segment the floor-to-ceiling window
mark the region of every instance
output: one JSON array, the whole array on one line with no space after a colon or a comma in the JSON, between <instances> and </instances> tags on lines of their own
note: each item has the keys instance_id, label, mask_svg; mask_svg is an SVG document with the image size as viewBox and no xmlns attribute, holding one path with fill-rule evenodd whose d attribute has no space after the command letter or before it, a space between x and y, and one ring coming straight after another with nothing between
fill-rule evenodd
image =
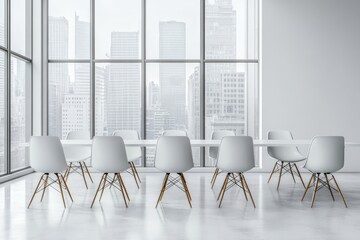
<instances>
[{"instance_id":1,"label":"floor-to-ceiling window","mask_svg":"<svg viewBox=\"0 0 360 240\"><path fill-rule=\"evenodd\" d=\"M48 0L48 42L47 46L48 56L48 134L65 138L69 131L80 130L90 131L94 135L111 135L115 130L128 129L137 130L143 138L152 139L159 137L165 129L185 129L191 139L209 139L213 131L222 130L233 130L238 135L248 135L258 138L258 13L259 9L258 0L91 0ZM207 149L193 149L195 166L213 166L216 160L208 158ZM147 148L145 158L137 165L154 166L154 149Z\"/></svg>"},{"instance_id":2,"label":"floor-to-ceiling window","mask_svg":"<svg viewBox=\"0 0 360 240\"><path fill-rule=\"evenodd\" d=\"M29 141L31 134L31 100L32 78L32 50L31 46L32 28L32 0L0 0L0 175L8 174L29 167L28 149L23 144Z\"/></svg>"}]
</instances>

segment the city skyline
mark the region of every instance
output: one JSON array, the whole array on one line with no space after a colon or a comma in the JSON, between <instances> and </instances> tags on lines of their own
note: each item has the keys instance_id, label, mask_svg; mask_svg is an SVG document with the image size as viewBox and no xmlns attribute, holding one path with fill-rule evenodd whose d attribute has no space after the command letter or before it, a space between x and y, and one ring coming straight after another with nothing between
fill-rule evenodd
<instances>
[{"instance_id":1,"label":"city skyline","mask_svg":"<svg viewBox=\"0 0 360 240\"><path fill-rule=\"evenodd\" d=\"M151 139L159 137L165 129L182 129L187 131L190 138L201 139L200 112L200 69L197 63L164 63L146 63L146 113L145 124L146 128L145 137ZM141 131L141 65L137 63L103 63L95 65L95 135L111 135L115 130L130 129ZM248 122L247 109L247 80L246 66L233 63L207 63L205 69L205 138L210 138L213 131L220 130L232 130L238 135L247 135ZM54 123L50 129L50 135L56 135L65 139L69 131L86 129L90 131L91 108L90 87L90 65L86 63L49 63L49 71L50 83L49 104L52 109L49 113L49 121ZM206 40L205 55L210 59L217 59L225 55L231 59L235 59L237 54L236 11L229 0L218 0L206 7ZM159 50L159 59L185 59L187 50L187 23L172 20L158 22ZM109 58L114 59L137 59L140 51L139 40L141 32L136 31L111 31L110 35ZM68 58L68 47L71 29L69 22L65 17L53 17L49 16L49 41L50 57L57 59ZM90 23L81 20L75 12L75 59L85 59L89 57L90 39ZM153 165L154 150L147 149L147 166ZM200 153L195 151L196 165L200 164L198 160ZM206 160L208 165L213 165L215 160Z\"/></svg>"}]
</instances>

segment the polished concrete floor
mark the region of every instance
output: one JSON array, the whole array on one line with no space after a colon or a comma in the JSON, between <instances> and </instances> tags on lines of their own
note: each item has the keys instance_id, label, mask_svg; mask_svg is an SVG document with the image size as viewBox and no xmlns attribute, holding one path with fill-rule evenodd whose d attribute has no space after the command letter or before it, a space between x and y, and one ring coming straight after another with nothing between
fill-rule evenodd
<instances>
[{"instance_id":1,"label":"polished concrete floor","mask_svg":"<svg viewBox=\"0 0 360 240\"><path fill-rule=\"evenodd\" d=\"M89 185L89 190L86 190L80 175L69 175L69 186L74 199L73 203L67 198L68 207L64 210L59 192L51 189L47 192L42 203L39 202L40 195L36 197L31 208L27 210L27 204L40 176L39 174L32 174L0 185L0 239L138 239L233 239L360 239L360 174L336 174L337 178L350 208L345 207L339 196L335 194L336 202L332 201L329 192L325 188L318 192L314 207L310 208L311 192L304 201L300 201L304 189L300 183L293 184L291 176L284 176L279 192L276 188L276 177L267 185L268 174L256 173L249 173L245 175L254 198L257 208L253 208L251 202L246 202L241 189L234 188L226 192L222 207L218 208L216 200L224 175L220 176L213 190L210 187L211 173L185 173L189 189L192 195L193 208L189 207L184 193L174 187L166 192L162 202L156 210L155 205L162 181L164 175L157 173L141 173L142 184L138 190L132 177L124 172L123 178L131 199L129 208L125 209L121 193L113 189L105 191L101 202L96 201L93 209L89 208L101 175L93 173L94 183ZM304 179L308 180L310 175L304 173Z\"/></svg>"}]
</instances>

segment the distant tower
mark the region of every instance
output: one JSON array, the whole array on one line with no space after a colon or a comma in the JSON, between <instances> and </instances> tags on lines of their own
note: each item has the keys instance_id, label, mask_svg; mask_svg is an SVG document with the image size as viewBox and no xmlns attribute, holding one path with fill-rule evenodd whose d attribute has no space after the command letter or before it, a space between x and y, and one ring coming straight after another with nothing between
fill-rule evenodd
<instances>
[{"instance_id":1,"label":"distant tower","mask_svg":"<svg viewBox=\"0 0 360 240\"><path fill-rule=\"evenodd\" d=\"M108 133L111 134L114 130L122 129L131 130L129 129L139 130L140 126L141 116L140 80L140 65L132 63L112 63L109 68L109 77L107 81L106 92L106 102L105 106L107 117L107 123ZM138 44L139 36L139 32L111 32L111 58L116 59L137 59L139 55L139 49Z\"/></svg>"},{"instance_id":2,"label":"distant tower","mask_svg":"<svg viewBox=\"0 0 360 240\"><path fill-rule=\"evenodd\" d=\"M159 68L160 74L159 78L160 82L161 98L162 107L168 110L171 115L175 120L178 129L186 124L186 116L185 112L186 98L186 76L185 63L161 63ZM159 23L160 38L159 43L159 55L160 59L185 59L185 55L186 27L184 22L168 21Z\"/></svg>"},{"instance_id":3,"label":"distant tower","mask_svg":"<svg viewBox=\"0 0 360 240\"><path fill-rule=\"evenodd\" d=\"M67 92L69 84L68 69L68 64L55 63L53 64L49 64L49 101L48 99L49 108L48 106L49 112L48 114L49 118L49 135L53 135L57 136L62 137L62 104L64 101L64 96L65 92ZM63 17L53 17L49 16L49 48L50 50L49 55L49 59L68 59L68 46L69 28L67 19Z\"/></svg>"}]
</instances>

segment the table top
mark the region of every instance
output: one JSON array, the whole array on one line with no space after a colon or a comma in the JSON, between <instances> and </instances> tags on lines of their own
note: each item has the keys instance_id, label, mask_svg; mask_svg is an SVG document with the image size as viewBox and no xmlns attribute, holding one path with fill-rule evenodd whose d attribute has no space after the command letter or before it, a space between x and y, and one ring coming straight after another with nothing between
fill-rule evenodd
<instances>
[{"instance_id":1,"label":"table top","mask_svg":"<svg viewBox=\"0 0 360 240\"><path fill-rule=\"evenodd\" d=\"M311 145L312 140L254 140L254 147L270 147L270 146L274 147L289 146L307 146ZM155 147L157 143L156 138L152 140L124 140L125 145L128 146L153 147ZM192 147L219 147L221 140L190 140ZM61 140L62 144L65 146L89 146L92 144L92 140ZM360 142L345 142L345 147L360 147Z\"/></svg>"}]
</instances>

